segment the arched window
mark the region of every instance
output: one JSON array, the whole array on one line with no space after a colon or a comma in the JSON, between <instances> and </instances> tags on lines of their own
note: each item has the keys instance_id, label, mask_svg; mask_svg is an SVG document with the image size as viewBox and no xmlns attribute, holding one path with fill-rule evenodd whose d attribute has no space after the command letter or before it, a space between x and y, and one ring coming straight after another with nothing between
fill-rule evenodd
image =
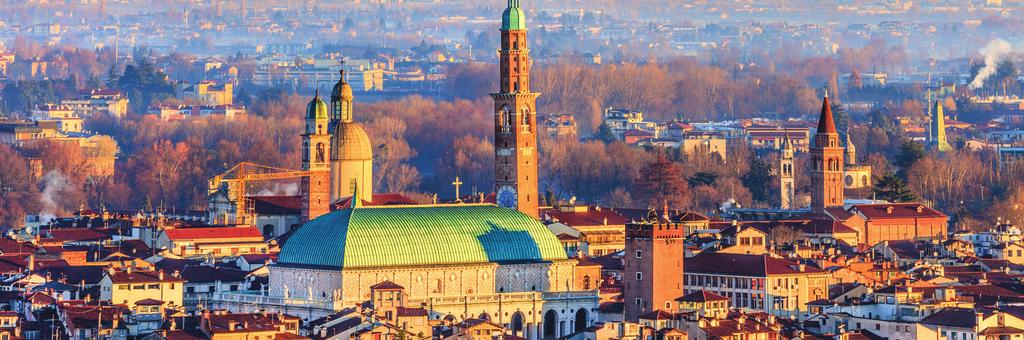
<instances>
[{"instance_id":1,"label":"arched window","mask_svg":"<svg viewBox=\"0 0 1024 340\"><path fill-rule=\"evenodd\" d=\"M321 163L325 162L325 147L324 143L318 143L316 149L316 161L317 163Z\"/></svg>"}]
</instances>

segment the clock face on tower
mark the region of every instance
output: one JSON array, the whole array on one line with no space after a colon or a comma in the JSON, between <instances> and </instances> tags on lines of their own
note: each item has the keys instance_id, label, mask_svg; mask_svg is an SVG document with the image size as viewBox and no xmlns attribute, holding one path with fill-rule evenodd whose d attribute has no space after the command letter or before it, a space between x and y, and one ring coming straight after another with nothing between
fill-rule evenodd
<instances>
[{"instance_id":1,"label":"clock face on tower","mask_svg":"<svg viewBox=\"0 0 1024 340\"><path fill-rule=\"evenodd\" d=\"M496 201L498 206L505 208L512 209L517 209L518 202L516 190L511 187L506 185L501 187L498 191L496 197Z\"/></svg>"}]
</instances>

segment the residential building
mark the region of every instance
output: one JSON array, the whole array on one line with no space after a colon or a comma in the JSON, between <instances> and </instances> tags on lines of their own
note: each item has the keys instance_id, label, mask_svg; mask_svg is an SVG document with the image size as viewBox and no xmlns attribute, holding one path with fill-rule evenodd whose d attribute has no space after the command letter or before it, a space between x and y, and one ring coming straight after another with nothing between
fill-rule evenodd
<instances>
[{"instance_id":1,"label":"residential building","mask_svg":"<svg viewBox=\"0 0 1024 340\"><path fill-rule=\"evenodd\" d=\"M233 105L233 83L218 83L211 81L203 81L198 83L185 86L179 95L180 98L189 100L206 105L214 106Z\"/></svg>"},{"instance_id":2,"label":"residential building","mask_svg":"<svg viewBox=\"0 0 1024 340\"><path fill-rule=\"evenodd\" d=\"M262 254L268 252L268 246L258 228L254 226L246 226L242 227L204 227L182 228L169 228L163 229L157 239L155 248L165 250L178 256L189 257L204 257L208 256L221 257L232 257L247 254Z\"/></svg>"},{"instance_id":3,"label":"residential building","mask_svg":"<svg viewBox=\"0 0 1024 340\"><path fill-rule=\"evenodd\" d=\"M166 274L162 271L147 271L135 270L129 267L122 270L109 270L100 281L100 299L130 306L135 306L137 302L148 299L163 301L169 306L182 306L183 298L183 289L185 280L172 274Z\"/></svg>"},{"instance_id":4,"label":"residential building","mask_svg":"<svg viewBox=\"0 0 1024 340\"><path fill-rule=\"evenodd\" d=\"M830 281L830 274L824 270L767 255L756 255L713 253L703 253L687 259L687 267L685 273L685 293L705 290L729 298L732 306L763 311L780 316L797 315L808 311L807 302L827 298Z\"/></svg>"},{"instance_id":5,"label":"residential building","mask_svg":"<svg viewBox=\"0 0 1024 340\"><path fill-rule=\"evenodd\" d=\"M99 89L92 89L94 90L83 91L78 99L68 99L62 100L60 104L70 107L79 117L89 117L98 114L103 114L119 118L123 117L127 114L129 101L119 90Z\"/></svg>"}]
</instances>

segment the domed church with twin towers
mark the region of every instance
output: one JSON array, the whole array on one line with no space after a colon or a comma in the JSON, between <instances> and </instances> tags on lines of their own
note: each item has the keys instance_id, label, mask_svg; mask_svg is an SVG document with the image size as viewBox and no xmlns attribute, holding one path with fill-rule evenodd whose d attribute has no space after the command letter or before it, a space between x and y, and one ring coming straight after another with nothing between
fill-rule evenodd
<instances>
[{"instance_id":1,"label":"domed church with twin towers","mask_svg":"<svg viewBox=\"0 0 1024 340\"><path fill-rule=\"evenodd\" d=\"M222 308L247 312L255 307L269 312L283 312L312 320L371 300L371 287L383 285L402 288L406 306L424 308L432 319L460 320L479 317L504 326L513 333L531 339L562 336L587 328L598 320L598 267L578 265L578 260L569 258L554 234L535 218L538 214L536 108L537 93L529 91L529 54L525 16L518 0L509 0L501 19L500 84L495 95L495 143L497 204L374 205L373 178L373 143L354 118L352 90L343 77L332 90L329 106L317 94L307 106L303 139L303 169L311 174L302 180L303 214L308 221L288 238L270 272L269 285L258 294L222 294L216 302Z\"/></svg>"}]
</instances>

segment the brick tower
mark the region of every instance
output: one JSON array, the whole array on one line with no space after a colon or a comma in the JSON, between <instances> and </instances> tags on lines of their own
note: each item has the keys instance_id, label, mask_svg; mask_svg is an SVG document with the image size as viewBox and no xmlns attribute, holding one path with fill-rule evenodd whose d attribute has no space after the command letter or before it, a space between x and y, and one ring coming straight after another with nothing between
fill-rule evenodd
<instances>
[{"instance_id":1,"label":"brick tower","mask_svg":"<svg viewBox=\"0 0 1024 340\"><path fill-rule=\"evenodd\" d=\"M623 275L623 289L625 320L635 322L644 313L658 310L671 311L673 300L683 295L684 227L678 224L662 224L656 222L648 223L628 224L626 228L625 250L623 257L624 270Z\"/></svg>"},{"instance_id":2,"label":"brick tower","mask_svg":"<svg viewBox=\"0 0 1024 340\"><path fill-rule=\"evenodd\" d=\"M300 190L303 196L302 203L302 220L309 221L329 212L330 198L329 184L330 169L329 165L330 155L331 136L328 131L329 116L327 106L320 97L318 91L313 100L308 104L305 117L305 131L302 136L302 170L308 171L309 175L302 178Z\"/></svg>"},{"instance_id":3,"label":"brick tower","mask_svg":"<svg viewBox=\"0 0 1024 340\"><path fill-rule=\"evenodd\" d=\"M822 213L828 207L844 206L844 188L843 184L844 168L844 149L840 144L839 136L834 121L827 90L824 97L818 126L810 152L812 165L811 183L812 187L812 207L814 212Z\"/></svg>"},{"instance_id":4,"label":"brick tower","mask_svg":"<svg viewBox=\"0 0 1024 340\"><path fill-rule=\"evenodd\" d=\"M496 199L499 206L518 210L532 217L538 217L538 159L535 103L539 93L530 92L529 81L530 63L525 24L525 16L519 5L519 0L508 0L508 7L502 15L500 59L500 85L498 93L491 94L495 104L495 188L497 195Z\"/></svg>"}]
</instances>

